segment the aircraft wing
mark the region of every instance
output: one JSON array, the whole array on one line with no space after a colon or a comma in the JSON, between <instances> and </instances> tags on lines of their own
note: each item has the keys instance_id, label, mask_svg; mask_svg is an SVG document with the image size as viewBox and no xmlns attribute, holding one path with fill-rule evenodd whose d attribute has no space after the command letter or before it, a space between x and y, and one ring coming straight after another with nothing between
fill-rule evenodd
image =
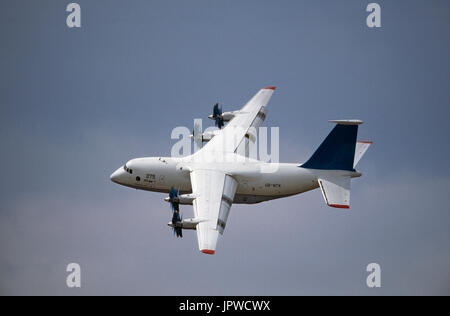
<instances>
[{"instance_id":1,"label":"aircraft wing","mask_svg":"<svg viewBox=\"0 0 450 316\"><path fill-rule=\"evenodd\" d=\"M191 180L192 192L195 197L193 201L194 213L195 218L198 223L196 227L199 248L202 252L214 255L219 234L223 234L237 187L237 181L232 177L219 169L209 168L201 160L192 167L190 175ZM227 155L236 153L240 144L244 143L246 138L250 139L257 136L252 134L251 127L259 127L265 119L265 107L269 101L276 87L268 87L261 90L250 99L247 103L219 134L215 136L200 150L193 155L194 159L199 155L205 155L205 157L212 158L212 162L219 161Z\"/></svg>"},{"instance_id":2,"label":"aircraft wing","mask_svg":"<svg viewBox=\"0 0 450 316\"><path fill-rule=\"evenodd\" d=\"M251 127L259 127L264 120L266 113L265 107L269 101L276 87L268 87L262 89L252 97L233 119L229 122L219 135L216 136L204 146L201 151L205 154L220 153L235 153L240 145L246 137L253 136L250 130Z\"/></svg>"},{"instance_id":3,"label":"aircraft wing","mask_svg":"<svg viewBox=\"0 0 450 316\"><path fill-rule=\"evenodd\" d=\"M238 146L235 152L246 157L250 157L250 144L256 144L257 138L258 135L259 137L259 128L263 123L266 117L267 113L266 107L264 106L263 106L254 120L249 129L247 133L248 137L244 137Z\"/></svg>"},{"instance_id":4,"label":"aircraft wing","mask_svg":"<svg viewBox=\"0 0 450 316\"><path fill-rule=\"evenodd\" d=\"M199 249L204 253L211 254L215 254L216 245L219 234L223 234L237 187L237 181L230 176L220 171L214 170L197 170L192 171L190 175L192 187L192 191L195 198L193 201L194 215L199 222L196 227Z\"/></svg>"}]
</instances>

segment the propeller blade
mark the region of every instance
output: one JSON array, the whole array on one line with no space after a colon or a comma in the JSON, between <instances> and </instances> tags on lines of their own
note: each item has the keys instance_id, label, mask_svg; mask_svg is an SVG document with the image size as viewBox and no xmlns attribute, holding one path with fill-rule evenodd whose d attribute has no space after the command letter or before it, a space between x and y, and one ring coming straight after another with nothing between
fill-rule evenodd
<instances>
[{"instance_id":1,"label":"propeller blade","mask_svg":"<svg viewBox=\"0 0 450 316\"><path fill-rule=\"evenodd\" d=\"M182 218L180 214L179 207L179 189L176 189L172 186L169 192L169 200L173 214L172 216L173 232L177 237L182 237L182 228L180 224L182 222Z\"/></svg>"},{"instance_id":2,"label":"propeller blade","mask_svg":"<svg viewBox=\"0 0 450 316\"><path fill-rule=\"evenodd\" d=\"M222 108L221 106L220 108L218 103L216 103L213 108L213 116L212 116L215 121L215 126L217 126L220 130L224 125L224 123L222 113Z\"/></svg>"},{"instance_id":3,"label":"propeller blade","mask_svg":"<svg viewBox=\"0 0 450 316\"><path fill-rule=\"evenodd\" d=\"M220 116L221 117L216 117L215 122L215 126L216 126L220 129L224 126L224 122L222 117Z\"/></svg>"},{"instance_id":4,"label":"propeller blade","mask_svg":"<svg viewBox=\"0 0 450 316\"><path fill-rule=\"evenodd\" d=\"M172 219L173 229L174 235L175 235L182 238L182 229L181 225L176 225L180 223L181 223L182 219L180 215L179 211L174 211Z\"/></svg>"},{"instance_id":5,"label":"propeller blade","mask_svg":"<svg viewBox=\"0 0 450 316\"><path fill-rule=\"evenodd\" d=\"M173 187L172 186L169 192L169 200L171 207L172 211L179 211L179 203L178 198L179 194L179 190L178 190Z\"/></svg>"},{"instance_id":6,"label":"propeller blade","mask_svg":"<svg viewBox=\"0 0 450 316\"><path fill-rule=\"evenodd\" d=\"M218 103L216 103L213 107L213 118L216 119L214 118L218 117L222 115L222 110Z\"/></svg>"},{"instance_id":7,"label":"propeller blade","mask_svg":"<svg viewBox=\"0 0 450 316\"><path fill-rule=\"evenodd\" d=\"M178 191L173 187L172 186L169 192L169 198L172 199L178 196Z\"/></svg>"}]
</instances>

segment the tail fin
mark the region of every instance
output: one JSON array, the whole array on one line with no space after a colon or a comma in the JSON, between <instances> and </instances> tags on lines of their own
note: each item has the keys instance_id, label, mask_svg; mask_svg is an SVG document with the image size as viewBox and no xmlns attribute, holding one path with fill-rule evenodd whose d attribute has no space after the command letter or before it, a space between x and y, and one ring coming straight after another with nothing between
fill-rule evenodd
<instances>
[{"instance_id":1,"label":"tail fin","mask_svg":"<svg viewBox=\"0 0 450 316\"><path fill-rule=\"evenodd\" d=\"M356 141L358 126L363 121L357 120L341 120L332 122L338 123L307 162L299 167L314 169L318 169L317 174L317 179L322 192L323 197L327 205L332 207L349 209L350 201L350 190L351 178L360 176L362 174L355 172L354 168L366 151L373 142L363 141ZM324 170L334 170L332 171L322 171Z\"/></svg>"},{"instance_id":2,"label":"tail fin","mask_svg":"<svg viewBox=\"0 0 450 316\"><path fill-rule=\"evenodd\" d=\"M332 122L337 123L337 124L307 162L306 162L300 166L304 168L327 170L341 170L354 171L356 136L357 138L358 125L364 123L359 120L333 120Z\"/></svg>"}]
</instances>

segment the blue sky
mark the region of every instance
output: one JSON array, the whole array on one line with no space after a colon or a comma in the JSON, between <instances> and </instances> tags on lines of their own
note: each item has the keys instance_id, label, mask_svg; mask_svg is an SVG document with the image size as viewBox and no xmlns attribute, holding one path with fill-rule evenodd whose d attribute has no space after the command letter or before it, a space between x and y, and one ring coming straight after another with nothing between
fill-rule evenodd
<instances>
[{"instance_id":1,"label":"blue sky","mask_svg":"<svg viewBox=\"0 0 450 316\"><path fill-rule=\"evenodd\" d=\"M450 294L449 212L447 197L450 188L448 122L450 118L449 63L450 4L446 1L378 1L382 9L382 28L372 30L365 25L367 3L363 1L192 1L78 1L82 11L82 28L68 29L64 1L3 1L0 5L0 67L0 128L2 176L0 180L0 294L109 294L216 295L387 294ZM187 232L182 240L174 239L167 225L171 214L162 194L140 192L110 183L109 174L132 157L169 155L173 142L169 135L175 126L193 126L193 118L206 118L215 102L223 103L225 110L239 109L260 88L271 85L278 86L268 106L267 126L280 126L280 161L285 162L304 162L332 128L327 119L354 118L363 119L358 138L375 142L358 165L364 176L352 182L352 202L350 212L327 208L318 190L301 195L256 205L233 205L226 231L214 257L198 253L195 233ZM82 289L67 289L65 266L72 261L82 266ZM367 289L365 266L371 262L381 263L382 288ZM181 209L186 217L193 213L189 206Z\"/></svg>"}]
</instances>

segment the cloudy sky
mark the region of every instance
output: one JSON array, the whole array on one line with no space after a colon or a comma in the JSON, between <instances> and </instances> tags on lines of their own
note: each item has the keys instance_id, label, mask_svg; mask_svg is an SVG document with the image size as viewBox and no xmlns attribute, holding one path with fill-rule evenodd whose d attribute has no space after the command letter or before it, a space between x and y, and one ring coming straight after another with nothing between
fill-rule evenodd
<instances>
[{"instance_id":1,"label":"cloudy sky","mask_svg":"<svg viewBox=\"0 0 450 316\"><path fill-rule=\"evenodd\" d=\"M9 0L0 2L0 149L0 294L52 294L63 295L96 294L193 295L411 294L415 295L450 294L450 216L448 198L450 186L449 149L450 89L450 3L446 1L381 1L381 28L371 29L366 26L366 5L371 1L199 1L80 1L82 28L70 30L66 25L66 0L25 1ZM193 126L193 118L206 118L215 102L223 103L226 111L240 108L260 88L270 85L278 86L268 106L267 126L280 126L280 161L301 162L308 158L331 129L328 119L359 118L366 122L360 127L359 139L375 141L358 166L364 177L353 180L351 209L347 211L326 207L319 190L293 197L255 205L234 205L224 234L213 257L199 253L195 232L187 231L183 239L175 239L167 225L171 215L163 194L138 191L110 183L109 174L132 157L169 155L174 142L169 136L175 126ZM372 290L366 286L366 265L374 261L382 265L382 288ZM66 266L73 261L81 265L82 288L66 288ZM184 217L192 216L191 206L181 207Z\"/></svg>"}]
</instances>

